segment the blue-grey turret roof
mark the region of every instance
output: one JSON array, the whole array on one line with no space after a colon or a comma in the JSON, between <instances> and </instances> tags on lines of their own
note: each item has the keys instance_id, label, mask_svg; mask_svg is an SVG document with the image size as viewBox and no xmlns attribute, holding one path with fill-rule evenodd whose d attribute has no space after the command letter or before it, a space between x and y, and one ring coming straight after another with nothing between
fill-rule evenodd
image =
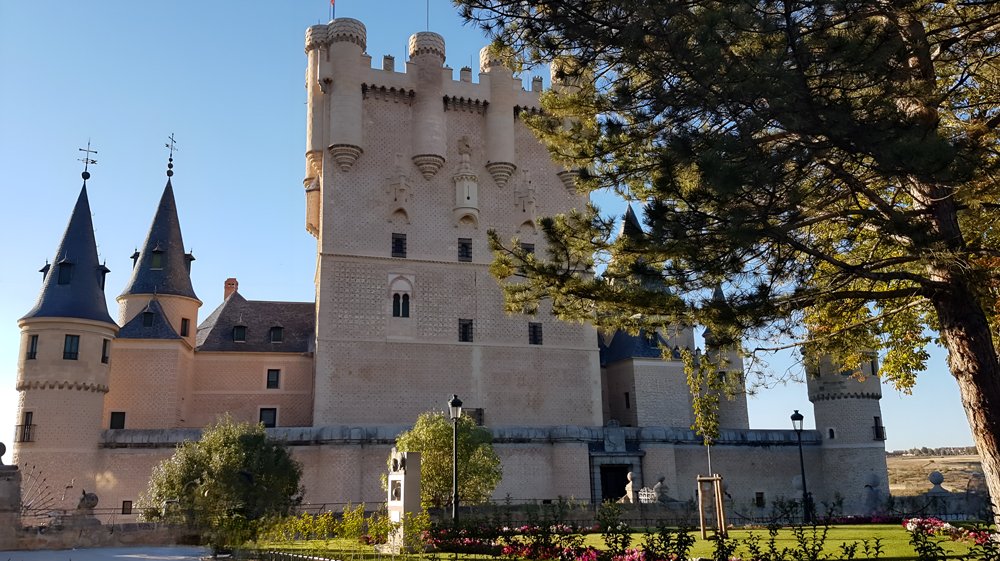
<instances>
[{"instance_id":1,"label":"blue-grey turret roof","mask_svg":"<svg viewBox=\"0 0 1000 561\"><path fill-rule=\"evenodd\" d=\"M106 275L109 271L99 259L87 191L84 183L68 224L51 265L43 267L43 286L36 304L22 319L47 317L88 319L116 325L108 313L104 288Z\"/></svg>"},{"instance_id":2,"label":"blue-grey turret roof","mask_svg":"<svg viewBox=\"0 0 1000 561\"><path fill-rule=\"evenodd\" d=\"M146 239L135 256L131 278L121 296L141 294L174 295L197 299L190 277L190 264L195 258L189 253L185 253L172 185L168 179Z\"/></svg>"}]
</instances>

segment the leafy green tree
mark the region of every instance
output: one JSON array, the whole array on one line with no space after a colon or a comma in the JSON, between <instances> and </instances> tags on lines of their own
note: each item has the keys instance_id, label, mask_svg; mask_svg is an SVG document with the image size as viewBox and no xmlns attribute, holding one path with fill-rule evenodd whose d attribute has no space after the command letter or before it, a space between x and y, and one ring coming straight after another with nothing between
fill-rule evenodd
<instances>
[{"instance_id":1,"label":"leafy green tree","mask_svg":"<svg viewBox=\"0 0 1000 561\"><path fill-rule=\"evenodd\" d=\"M400 451L421 453L421 503L424 508L443 508L452 504L452 477L453 431L452 421L442 412L425 412L420 415L412 428L400 434L396 440L396 448ZM500 460L492 447L492 435L489 430L476 425L471 417L463 415L458 421L458 474L460 503L469 505L480 504L488 501L502 477L502 468Z\"/></svg>"},{"instance_id":2,"label":"leafy green tree","mask_svg":"<svg viewBox=\"0 0 1000 561\"><path fill-rule=\"evenodd\" d=\"M553 62L557 75L553 91L543 96L544 114L527 120L566 168L579 171L582 190L610 189L645 206L646 235L615 237L612 224L593 210L541 220L548 243L548 257L531 255L494 237L496 276L526 278L506 285L508 309L534 313L545 298L560 317L633 330L674 323L707 325L720 341L785 339L802 346L807 368L824 353L847 368L857 369L867 351L882 355L881 375L907 391L927 362L926 345L935 340L946 348L993 498L1000 501L1000 368L996 338L1000 324L1000 237L996 227L1000 196L1000 107L1000 11L996 2L951 0L782 0L771 2L694 0L456 0L465 17L492 33L503 52L522 53L528 63ZM727 287L728 302L717 302L708 296L718 283Z\"/></svg>"},{"instance_id":3,"label":"leafy green tree","mask_svg":"<svg viewBox=\"0 0 1000 561\"><path fill-rule=\"evenodd\" d=\"M209 536L214 544L222 544L231 539L230 532L251 527L247 523L269 515L284 516L300 503L303 491L300 486L301 466L292 457L283 443L268 438L262 424L237 423L227 416L204 430L200 441L186 441L178 446L173 456L155 467L148 488L140 501L147 518L181 522Z\"/></svg>"}]
</instances>

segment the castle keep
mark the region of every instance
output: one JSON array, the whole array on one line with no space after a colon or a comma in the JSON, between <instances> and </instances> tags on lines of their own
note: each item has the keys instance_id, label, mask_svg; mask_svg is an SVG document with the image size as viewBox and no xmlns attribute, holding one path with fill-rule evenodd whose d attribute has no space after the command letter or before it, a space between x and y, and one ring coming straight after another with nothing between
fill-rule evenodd
<instances>
[{"instance_id":1,"label":"castle keep","mask_svg":"<svg viewBox=\"0 0 1000 561\"><path fill-rule=\"evenodd\" d=\"M102 504L129 516L155 464L171 455L174 447L226 412L238 421L263 422L273 436L287 440L303 467L307 503L380 502L385 498L379 482L393 439L424 411L443 408L449 395L460 395L469 413L492 430L505 475L494 496L517 500L565 497L596 501L623 496L627 473L634 472L637 485L650 487L662 476L668 497L683 501L694 497L696 475L709 473L705 447L692 429L691 400L678 351L697 346L690 326L643 334L599 333L589 326L563 323L543 311L534 317L504 315L500 289L489 273L488 229L544 256L545 244L534 220L584 206L587 198L575 190L572 173L554 164L519 116L539 110L540 78L527 91L504 63L483 51L478 82L470 70L445 67L445 41L430 31L412 35L404 69L388 56L373 67L362 22L343 18L306 30L307 132L305 162L305 225L316 241L315 302L251 301L241 296L236 279L224 280L225 301L205 318L189 273L195 257L184 250L180 216L169 177L145 240L133 256L131 275L120 295L117 319L110 318L105 302L107 268L98 259L85 182L56 255L46 269L39 301L22 319L17 385L20 397L14 456L16 463L41 466L53 489L75 488L57 508L72 508L80 489L97 492ZM862 383L825 364L807 386L818 430L802 432L810 489L818 502L842 496L848 513L870 512L888 492L879 404L881 393L873 361ZM793 431L750 429L745 395L722 403L720 437L711 449L712 470L724 476L732 508L749 515L762 514L772 499L800 496L797 437ZM730 375L742 378L739 356L722 348L705 351L730 355ZM623 234L643 235L639 220L628 210Z\"/></svg>"}]
</instances>

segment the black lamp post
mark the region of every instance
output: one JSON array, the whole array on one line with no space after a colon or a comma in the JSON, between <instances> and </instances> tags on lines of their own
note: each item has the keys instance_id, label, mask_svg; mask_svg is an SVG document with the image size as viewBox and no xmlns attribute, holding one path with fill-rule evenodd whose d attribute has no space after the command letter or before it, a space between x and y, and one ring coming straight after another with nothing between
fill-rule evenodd
<instances>
[{"instance_id":1,"label":"black lamp post","mask_svg":"<svg viewBox=\"0 0 1000 561\"><path fill-rule=\"evenodd\" d=\"M810 524L812 519L807 488L801 437L803 426L804 416L795 409L791 417L792 424L797 436L801 475L802 485L802 497L803 519L806 524Z\"/></svg>"},{"instance_id":2,"label":"black lamp post","mask_svg":"<svg viewBox=\"0 0 1000 561\"><path fill-rule=\"evenodd\" d=\"M462 401L458 398L457 394L453 394L452 398L448 403L450 417L453 422L453 468L452 472L453 478L452 517L453 524L457 525L459 517L458 513L459 505L459 494L457 465L458 457L458 437L457 430L458 422L461 416L462 406Z\"/></svg>"}]
</instances>

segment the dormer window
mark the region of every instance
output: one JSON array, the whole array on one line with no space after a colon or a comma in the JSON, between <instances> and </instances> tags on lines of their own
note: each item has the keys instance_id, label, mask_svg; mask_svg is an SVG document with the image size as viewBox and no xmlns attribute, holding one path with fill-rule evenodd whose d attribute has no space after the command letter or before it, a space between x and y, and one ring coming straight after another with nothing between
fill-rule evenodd
<instances>
[{"instance_id":1,"label":"dormer window","mask_svg":"<svg viewBox=\"0 0 1000 561\"><path fill-rule=\"evenodd\" d=\"M137 264L138 260L140 256L140 253L136 249L133 254L129 257L132 259L133 263L133 267L134 269Z\"/></svg>"},{"instance_id":2,"label":"dormer window","mask_svg":"<svg viewBox=\"0 0 1000 561\"><path fill-rule=\"evenodd\" d=\"M142 323L143 327L153 327L155 317L155 313L147 310L142 313Z\"/></svg>"},{"instance_id":3,"label":"dormer window","mask_svg":"<svg viewBox=\"0 0 1000 561\"><path fill-rule=\"evenodd\" d=\"M51 267L49 263L47 261L46 264L38 271L42 273L43 277L43 282L44 282Z\"/></svg>"},{"instance_id":4,"label":"dormer window","mask_svg":"<svg viewBox=\"0 0 1000 561\"><path fill-rule=\"evenodd\" d=\"M158 246L152 251L151 264L151 269L163 269L163 252Z\"/></svg>"},{"instance_id":5,"label":"dormer window","mask_svg":"<svg viewBox=\"0 0 1000 561\"><path fill-rule=\"evenodd\" d=\"M65 261L59 263L57 266L58 271L57 284L62 285L70 284L72 276L73 264Z\"/></svg>"},{"instance_id":6,"label":"dormer window","mask_svg":"<svg viewBox=\"0 0 1000 561\"><path fill-rule=\"evenodd\" d=\"M242 325L238 325L233 327L233 342L246 342L247 331L247 327Z\"/></svg>"},{"instance_id":7,"label":"dormer window","mask_svg":"<svg viewBox=\"0 0 1000 561\"><path fill-rule=\"evenodd\" d=\"M191 264L195 259L195 258L192 253L188 253L186 254L185 255L185 264L186 270L189 274L191 270Z\"/></svg>"},{"instance_id":8,"label":"dormer window","mask_svg":"<svg viewBox=\"0 0 1000 561\"><path fill-rule=\"evenodd\" d=\"M272 326L269 331L269 337L271 343L279 343L283 342L283 327L279 326Z\"/></svg>"},{"instance_id":9,"label":"dormer window","mask_svg":"<svg viewBox=\"0 0 1000 561\"><path fill-rule=\"evenodd\" d=\"M99 286L102 291L105 289L106 275L111 271L106 267L107 266L103 264L98 267L98 278Z\"/></svg>"}]
</instances>

